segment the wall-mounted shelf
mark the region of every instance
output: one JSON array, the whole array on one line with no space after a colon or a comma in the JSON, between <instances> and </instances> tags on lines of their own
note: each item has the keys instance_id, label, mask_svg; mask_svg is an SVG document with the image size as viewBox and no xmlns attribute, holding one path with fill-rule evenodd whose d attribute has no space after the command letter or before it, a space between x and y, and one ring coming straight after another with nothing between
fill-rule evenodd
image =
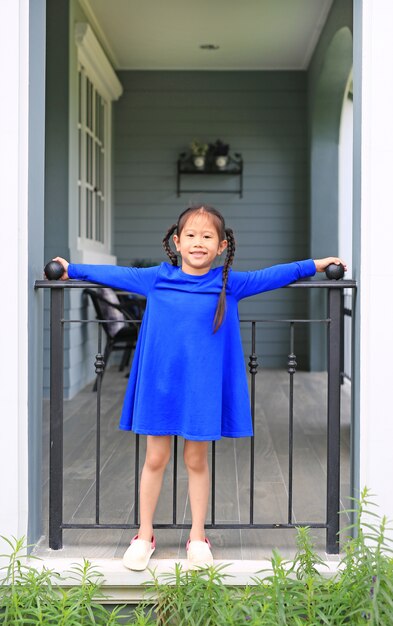
<instances>
[{"instance_id":1,"label":"wall-mounted shelf","mask_svg":"<svg viewBox=\"0 0 393 626\"><path fill-rule=\"evenodd\" d=\"M207 191L210 193L225 193L238 194L241 199L243 196L243 162L241 154L237 153L233 156L228 156L228 161L226 167L220 168L215 164L214 159L206 158L206 163L204 168L197 168L194 164L192 155L185 153L181 153L177 162L177 194L178 198L183 192L194 192ZM182 187L182 177L185 176L216 176L217 178L221 176L235 176L239 177L239 186L237 190L217 189L194 189Z\"/></svg>"}]
</instances>

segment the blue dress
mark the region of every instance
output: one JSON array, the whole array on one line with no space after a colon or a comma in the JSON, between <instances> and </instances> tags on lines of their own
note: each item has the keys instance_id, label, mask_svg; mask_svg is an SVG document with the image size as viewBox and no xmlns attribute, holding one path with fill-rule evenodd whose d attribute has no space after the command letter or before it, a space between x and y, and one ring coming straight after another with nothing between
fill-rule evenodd
<instances>
[{"instance_id":1,"label":"blue dress","mask_svg":"<svg viewBox=\"0 0 393 626\"><path fill-rule=\"evenodd\" d=\"M213 334L213 321L218 299L222 286L222 267L216 268L201 276L184 273L181 268L165 263L149 268L69 264L68 277L94 282L144 295L148 300L136 348L120 421L120 428L146 435L178 435L191 440L217 440L223 437L247 437L253 435L247 379L239 325L238 301L252 295L284 286L299 279L314 275L316 270L312 259L248 272L229 271L227 287L227 308L224 322L217 332Z\"/></svg>"}]
</instances>

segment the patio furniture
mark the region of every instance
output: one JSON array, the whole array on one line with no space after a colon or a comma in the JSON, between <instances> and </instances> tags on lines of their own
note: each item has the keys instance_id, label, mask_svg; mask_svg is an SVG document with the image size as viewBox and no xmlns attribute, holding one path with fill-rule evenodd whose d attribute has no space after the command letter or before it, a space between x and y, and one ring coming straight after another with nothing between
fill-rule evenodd
<instances>
[{"instance_id":1,"label":"patio furniture","mask_svg":"<svg viewBox=\"0 0 393 626\"><path fill-rule=\"evenodd\" d=\"M89 288L84 288L83 295L91 298L96 314L96 319L103 321L102 327L106 336L106 342L103 359L104 363L103 377L111 352L116 351L122 351L123 353L119 367L120 373L129 364L132 352L135 347L137 339L139 327L137 323L130 323L130 320L137 320L141 318L135 313L142 308L135 306L131 307L125 303L121 303L118 296L114 290L110 288L98 288L97 290ZM97 391L97 387L98 375L94 384L93 391Z\"/></svg>"}]
</instances>

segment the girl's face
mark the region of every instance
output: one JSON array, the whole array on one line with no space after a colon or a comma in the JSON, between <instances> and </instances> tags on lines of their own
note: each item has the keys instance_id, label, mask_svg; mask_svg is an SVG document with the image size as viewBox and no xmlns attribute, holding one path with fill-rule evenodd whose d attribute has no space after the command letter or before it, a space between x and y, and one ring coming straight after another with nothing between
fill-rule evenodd
<instances>
[{"instance_id":1,"label":"girl's face","mask_svg":"<svg viewBox=\"0 0 393 626\"><path fill-rule=\"evenodd\" d=\"M173 239L177 250L181 255L182 259L182 271L189 274L196 275L203 275L209 271L216 257L221 254L227 248L227 240L220 241L219 235L213 219L207 213L195 213L190 216L186 222L179 236L174 235Z\"/></svg>"}]
</instances>

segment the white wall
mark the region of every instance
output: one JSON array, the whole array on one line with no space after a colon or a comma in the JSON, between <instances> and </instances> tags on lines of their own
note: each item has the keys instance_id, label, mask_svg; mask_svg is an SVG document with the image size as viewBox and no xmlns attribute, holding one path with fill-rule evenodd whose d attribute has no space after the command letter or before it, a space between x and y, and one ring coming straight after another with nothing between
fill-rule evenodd
<instances>
[{"instance_id":1,"label":"white wall","mask_svg":"<svg viewBox=\"0 0 393 626\"><path fill-rule=\"evenodd\" d=\"M2 305L0 309L1 346L0 377L0 534L21 536L27 533L27 469L28 455L27 448L28 428L27 365L28 361L27 340L28 317L27 313L28 285L27 259L28 255L27 225L28 221L28 179L27 175L28 151L28 57L29 31L28 27L29 9L28 0L3 0L0 4L0 73L4 95L0 100L0 169L2 197L0 216L0 279L2 287Z\"/></svg>"},{"instance_id":2,"label":"white wall","mask_svg":"<svg viewBox=\"0 0 393 626\"><path fill-rule=\"evenodd\" d=\"M352 222L353 202L353 105L352 98L348 97L349 88L352 82L352 74L351 74L344 97L341 116L339 139L339 157L338 194L339 218L338 256L347 262L348 268L345 278L352 278L352 246L353 226ZM352 350L352 322L350 317L346 316L344 320L344 375L351 380L352 374L351 354ZM344 308L352 311L352 302L353 294L351 289L345 289L344 294Z\"/></svg>"},{"instance_id":3,"label":"white wall","mask_svg":"<svg viewBox=\"0 0 393 626\"><path fill-rule=\"evenodd\" d=\"M348 97L348 87L344 97L341 117L339 139L339 183L338 187L339 209L339 256L347 262L348 270L346 274L346 278L352 278L352 234L353 168L353 104L352 99Z\"/></svg>"},{"instance_id":4,"label":"white wall","mask_svg":"<svg viewBox=\"0 0 393 626\"><path fill-rule=\"evenodd\" d=\"M392 190L393 162L393 74L392 70L393 42L391 27L393 20L393 3L389 0L372 0L355 5L355 10L363 12L356 17L362 30L361 135L360 151L361 183L359 204L361 219L359 227L361 248L356 277L359 281L358 298L360 317L358 321L359 405L359 440L358 444L359 464L359 487L366 485L377 495L381 513L393 518L393 452L392 360L393 346L393 273L392 250L393 225Z\"/></svg>"}]
</instances>

